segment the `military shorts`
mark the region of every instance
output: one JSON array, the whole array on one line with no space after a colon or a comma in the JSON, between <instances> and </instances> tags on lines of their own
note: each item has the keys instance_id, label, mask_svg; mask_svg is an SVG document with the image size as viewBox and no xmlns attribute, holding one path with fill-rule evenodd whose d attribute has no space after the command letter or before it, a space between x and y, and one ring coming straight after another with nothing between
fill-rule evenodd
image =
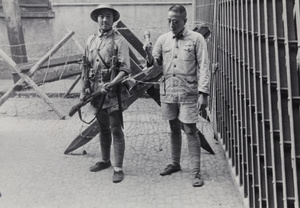
<instances>
[{"instance_id":1,"label":"military shorts","mask_svg":"<svg viewBox=\"0 0 300 208\"><path fill-rule=\"evenodd\" d=\"M198 112L197 103L161 103L161 107L162 119L167 120L173 120L177 118L183 123L189 124L190 123L197 123L198 121Z\"/></svg>"}]
</instances>

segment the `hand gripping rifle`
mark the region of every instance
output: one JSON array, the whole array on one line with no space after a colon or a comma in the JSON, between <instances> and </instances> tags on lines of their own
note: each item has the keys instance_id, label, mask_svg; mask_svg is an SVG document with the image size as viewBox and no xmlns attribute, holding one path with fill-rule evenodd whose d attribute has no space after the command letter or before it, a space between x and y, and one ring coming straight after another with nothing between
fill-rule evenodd
<instances>
[{"instance_id":1,"label":"hand gripping rifle","mask_svg":"<svg viewBox=\"0 0 300 208\"><path fill-rule=\"evenodd\" d=\"M82 119L81 111L81 107L82 107L88 103L91 102L97 98L100 104L100 109L102 108L106 95L101 92L102 88L103 89L104 85L103 84L99 86L98 90L94 92L91 94L86 95L81 102L74 106L72 108L69 113L70 117L74 115L77 111L78 112L80 120L85 123L90 124L96 117L91 121L87 122ZM84 72L84 81L83 79L84 85L84 90L89 90L87 91L91 92L89 79L93 80L95 78L95 74L90 71L91 70L88 63L86 56L82 56L82 61ZM113 43L113 55L111 59L111 69L110 67L111 73L110 80L113 80L117 73L117 58L116 56L117 52L117 48ZM113 83L109 83L104 87L107 91L112 88L116 86L118 90L118 85L123 81L125 80L122 79L118 81ZM105 63L100 54L99 55L99 56L105 65ZM108 65L107 68L109 68Z\"/></svg>"},{"instance_id":2,"label":"hand gripping rifle","mask_svg":"<svg viewBox=\"0 0 300 208\"><path fill-rule=\"evenodd\" d=\"M82 101L81 101L77 104L72 107L69 113L70 118L71 117L77 112L78 112L80 118L83 122L88 124L92 122L86 122L82 119L81 112L81 108L90 102L91 102L96 99L100 99L100 103L102 104L104 102L105 96L101 91L102 90L104 86L102 85L100 85L98 89L94 92L91 94L85 96ZM129 77L127 76L122 79L112 84L109 83L105 86L107 90L121 83L127 79Z\"/></svg>"},{"instance_id":3,"label":"hand gripping rifle","mask_svg":"<svg viewBox=\"0 0 300 208\"><path fill-rule=\"evenodd\" d=\"M84 121L83 121L81 115L81 108L87 104L95 99L101 99L100 102L101 103L103 102L105 98L104 94L101 93L101 89L105 86L102 85L100 85L98 89L94 92L84 97L82 101L72 107L69 113L70 118L71 117L77 112L78 112L80 118L84 123L89 123ZM133 88L137 83L138 85L138 81L142 80L150 73L152 68L146 68L141 72L133 76L131 76L129 75L124 77L116 82L112 83L113 84L109 83L106 86L107 88L111 88L118 85L119 84L124 83L129 89L129 90Z\"/></svg>"}]
</instances>

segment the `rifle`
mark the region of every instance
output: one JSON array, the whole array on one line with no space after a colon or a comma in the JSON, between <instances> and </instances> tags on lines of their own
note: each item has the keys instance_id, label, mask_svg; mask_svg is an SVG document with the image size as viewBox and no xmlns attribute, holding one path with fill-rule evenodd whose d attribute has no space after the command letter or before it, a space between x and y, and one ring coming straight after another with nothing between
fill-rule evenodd
<instances>
[{"instance_id":1,"label":"rifle","mask_svg":"<svg viewBox=\"0 0 300 208\"><path fill-rule=\"evenodd\" d=\"M142 80L150 74L152 70L152 67L148 68L147 68L137 74L133 76L127 75L129 76L126 76L114 83L113 84L109 83L107 84L107 88L111 88L118 85L118 84L123 83L126 85L129 90L133 88L138 82ZM70 118L71 117L77 112L79 113L79 117L81 118L81 111L80 109L87 104L97 98L98 100L100 95L101 97L101 101L99 102L103 102L105 98L105 94L102 94L101 91L102 87L103 89L103 85L100 85L98 89L94 92L84 97L82 101L72 107L69 113Z\"/></svg>"},{"instance_id":2,"label":"rifle","mask_svg":"<svg viewBox=\"0 0 300 208\"><path fill-rule=\"evenodd\" d=\"M82 101L72 107L69 113L70 118L71 117L77 112L78 112L80 117L81 117L81 114L80 109L87 104L97 98L98 100L100 96L100 103L102 103L103 102L105 98L105 94L102 94L101 90L102 90L104 86L102 85L100 85L98 89L96 91L91 94L85 96ZM111 88L121 83L129 77L127 76L122 79L112 84L108 83L106 87L107 87L107 89Z\"/></svg>"},{"instance_id":3,"label":"rifle","mask_svg":"<svg viewBox=\"0 0 300 208\"><path fill-rule=\"evenodd\" d=\"M87 122L83 120L81 115L81 111L80 109L88 103L91 102L96 99L100 99L100 107L101 109L105 99L106 95L101 93L102 88L103 90L103 85L100 85L98 89L94 92L91 94L86 95L81 102L72 107L69 113L70 118L71 117L77 112L78 112L80 119L85 123L90 124L94 119L90 122ZM86 56L83 56L82 59L83 71L83 75L84 79L83 80L84 86L84 90L89 89L90 92L91 90L90 81L88 80L92 80L95 79L95 74L92 68L91 70ZM112 57L111 60L112 67L111 68L111 75L110 80L111 80L116 76L117 66L117 58L116 56L117 52L117 48L118 47L114 46L113 52L114 52ZM124 80L122 78L120 81L113 83L115 84L108 83L107 87L106 85L106 90L110 89L119 84ZM105 63L100 54L99 55L99 56L105 65Z\"/></svg>"}]
</instances>

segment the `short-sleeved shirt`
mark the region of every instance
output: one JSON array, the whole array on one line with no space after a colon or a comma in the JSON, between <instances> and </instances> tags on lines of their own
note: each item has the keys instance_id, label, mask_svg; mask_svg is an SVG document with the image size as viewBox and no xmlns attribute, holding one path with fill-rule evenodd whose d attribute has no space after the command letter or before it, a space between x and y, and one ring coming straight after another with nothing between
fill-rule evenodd
<instances>
[{"instance_id":1,"label":"short-sleeved shirt","mask_svg":"<svg viewBox=\"0 0 300 208\"><path fill-rule=\"evenodd\" d=\"M155 61L154 64L163 65L163 75L161 79L160 88L161 102L168 103L196 103L200 92L209 94L210 77L209 62L206 42L204 38L201 34L190 30L184 29L179 37L174 37L174 33L170 32L164 34L159 37L156 42L152 53Z\"/></svg>"},{"instance_id":2,"label":"short-sleeved shirt","mask_svg":"<svg viewBox=\"0 0 300 208\"><path fill-rule=\"evenodd\" d=\"M92 92L96 91L100 85L110 81L110 75L108 72L111 65L111 59L113 55L114 49L116 46L117 52L118 71L123 71L130 75L131 71L130 66L129 47L125 39L119 34L115 31L112 30L106 33L102 33L98 30L98 34L93 35L88 38L84 54L87 58L90 68L95 77L94 79L90 81ZM103 105L103 108L107 108L113 106L111 105L116 105L117 101L116 92L114 87L113 90L107 93L106 99ZM123 85L121 85L121 93L122 101L128 97L125 89ZM100 55L102 58L101 60Z\"/></svg>"}]
</instances>

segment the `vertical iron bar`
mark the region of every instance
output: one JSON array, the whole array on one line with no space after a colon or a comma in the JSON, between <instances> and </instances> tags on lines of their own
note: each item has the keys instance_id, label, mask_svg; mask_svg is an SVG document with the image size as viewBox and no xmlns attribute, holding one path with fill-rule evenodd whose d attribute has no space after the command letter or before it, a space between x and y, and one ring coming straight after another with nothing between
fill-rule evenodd
<instances>
[{"instance_id":1,"label":"vertical iron bar","mask_svg":"<svg viewBox=\"0 0 300 208\"><path fill-rule=\"evenodd\" d=\"M258 54L258 43L257 39L258 29L258 23L257 0L253 0L251 3L251 10L250 14L251 20L251 39L252 59L250 62L252 70L251 74L252 78L253 90L253 99L251 103L254 109L253 122L253 129L255 129L255 134L253 133L252 151L253 163L253 167L256 176L253 184L254 186L254 198L255 202L254 203L255 207L262 207L262 198L264 198L265 192L264 185L262 177L263 175L262 166L260 160L260 140L262 140L260 124L259 123L259 118L258 113L261 109L260 108L260 102L259 71L258 66L259 68L258 61L259 61Z\"/></svg>"},{"instance_id":2,"label":"vertical iron bar","mask_svg":"<svg viewBox=\"0 0 300 208\"><path fill-rule=\"evenodd\" d=\"M292 171L286 172L288 174L286 178L287 186L287 200L288 206L293 206L299 208L299 197L300 181L300 166L299 162L300 154L300 132L299 127L300 123L299 112L299 71L299 65L297 69L296 55L297 49L299 54L299 40L295 41L297 37L293 19L293 13L291 12L294 8L293 5L293 1L282 1L283 11L284 44L285 44L285 59L287 71L288 102L288 108L290 124L290 130L291 134L290 141L285 141L284 144L285 148L291 152L289 161L291 161ZM296 0L295 2L298 6L295 11L299 10L299 1Z\"/></svg>"},{"instance_id":3,"label":"vertical iron bar","mask_svg":"<svg viewBox=\"0 0 300 208\"><path fill-rule=\"evenodd\" d=\"M258 113L259 118L261 122L262 134L262 138L260 139L261 147L259 155L261 163L262 163L263 171L263 182L265 189L263 193L265 193L260 200L261 200L262 206L263 207L270 207L269 204L269 192L267 172L267 166L266 143L265 139L266 140L265 115L265 106L266 100L264 86L264 79L265 75L264 72L265 66L263 58L264 54L264 46L263 39L264 27L264 23L263 0L258 0L258 5L257 3L258 9L257 8L258 14L258 23L260 23L258 27L258 48L259 60L258 64L259 74L260 97L260 110Z\"/></svg>"}]
</instances>

